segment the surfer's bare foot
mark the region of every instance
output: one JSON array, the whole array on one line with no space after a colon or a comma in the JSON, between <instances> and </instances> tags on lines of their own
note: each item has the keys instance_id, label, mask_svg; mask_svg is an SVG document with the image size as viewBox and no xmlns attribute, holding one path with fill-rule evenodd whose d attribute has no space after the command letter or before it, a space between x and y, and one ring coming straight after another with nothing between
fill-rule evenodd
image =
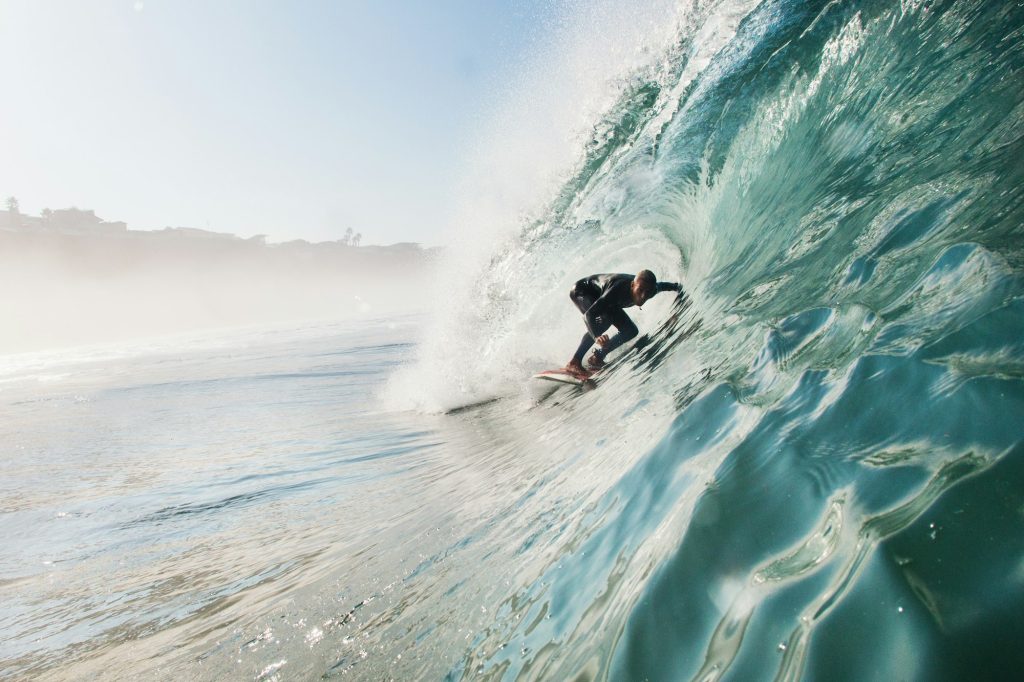
<instances>
[{"instance_id":1,"label":"surfer's bare foot","mask_svg":"<svg viewBox=\"0 0 1024 682\"><path fill-rule=\"evenodd\" d=\"M603 368L605 364L603 358L595 351L588 359L587 363L589 370L595 371Z\"/></svg>"},{"instance_id":2,"label":"surfer's bare foot","mask_svg":"<svg viewBox=\"0 0 1024 682\"><path fill-rule=\"evenodd\" d=\"M584 380L590 377L590 373L585 369L579 361L572 360L565 366L565 371L582 380Z\"/></svg>"}]
</instances>

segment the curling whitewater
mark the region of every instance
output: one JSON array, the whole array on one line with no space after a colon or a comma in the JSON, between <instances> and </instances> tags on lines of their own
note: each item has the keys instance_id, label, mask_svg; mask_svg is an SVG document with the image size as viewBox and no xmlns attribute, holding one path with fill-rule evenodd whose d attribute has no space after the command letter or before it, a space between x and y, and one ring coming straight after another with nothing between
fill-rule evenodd
<instances>
[{"instance_id":1,"label":"curling whitewater","mask_svg":"<svg viewBox=\"0 0 1024 682\"><path fill-rule=\"evenodd\" d=\"M1024 618L1024 301L1022 297L1024 10L1017 4L978 2L722 2L679 5L669 40L622 53L644 58L607 82L608 104L580 144L577 164L521 220L453 253L445 299L424 318L230 338L195 349L6 363L1 388L3 441L0 675L17 678L378 679L1010 679L1020 667ZM531 372L565 361L581 331L565 292L581 275L642 268L685 284L686 299L659 296L634 316L643 334L596 390L538 400L522 387ZM478 408L450 413L451 408L495 398Z\"/></svg>"}]
</instances>

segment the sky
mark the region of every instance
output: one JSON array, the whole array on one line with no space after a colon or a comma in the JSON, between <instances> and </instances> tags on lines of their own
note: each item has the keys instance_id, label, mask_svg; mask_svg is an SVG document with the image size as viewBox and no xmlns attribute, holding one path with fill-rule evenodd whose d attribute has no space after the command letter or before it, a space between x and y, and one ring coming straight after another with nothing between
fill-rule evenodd
<instances>
[{"instance_id":1,"label":"sky","mask_svg":"<svg viewBox=\"0 0 1024 682\"><path fill-rule=\"evenodd\" d=\"M363 234L364 245L410 241L436 246L453 218L466 157L517 71L549 41L560 12L552 0L481 1L475 0L303 0L0 0L0 198L17 197L22 214L75 206L141 230L185 225L248 237L263 233L271 241L340 239L348 228Z\"/></svg>"}]
</instances>

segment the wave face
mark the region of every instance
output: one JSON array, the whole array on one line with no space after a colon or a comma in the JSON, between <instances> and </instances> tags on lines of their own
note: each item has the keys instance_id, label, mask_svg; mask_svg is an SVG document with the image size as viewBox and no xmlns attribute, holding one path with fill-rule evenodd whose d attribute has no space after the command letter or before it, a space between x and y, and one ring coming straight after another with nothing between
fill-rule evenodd
<instances>
[{"instance_id":1,"label":"wave face","mask_svg":"<svg viewBox=\"0 0 1024 682\"><path fill-rule=\"evenodd\" d=\"M760 4L696 2L676 10L672 38L608 83L612 97L580 146L576 164L513 231L488 235L452 267L445 300L419 361L390 387L424 409L443 409L521 384L529 372L566 362L583 327L566 294L573 280L593 272L653 269L661 279L681 281L690 296L681 302L664 293L634 317L645 334L597 390L538 407L506 399L474 418L512 423L541 409L548 422L516 442L524 453L547 452L560 485L529 544L535 572L503 605L451 675L569 679L973 679L998 677L1022 662L1015 643L1024 633L1024 447L1024 307L1021 272L1024 237L1024 6L983 1L802 2L768 0Z\"/></svg>"}]
</instances>

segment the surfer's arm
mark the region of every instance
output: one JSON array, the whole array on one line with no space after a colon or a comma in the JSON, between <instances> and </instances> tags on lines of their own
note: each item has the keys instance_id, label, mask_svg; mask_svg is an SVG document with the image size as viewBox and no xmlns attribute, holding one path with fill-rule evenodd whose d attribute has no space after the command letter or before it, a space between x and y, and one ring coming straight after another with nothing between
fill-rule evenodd
<instances>
[{"instance_id":1,"label":"surfer's arm","mask_svg":"<svg viewBox=\"0 0 1024 682\"><path fill-rule=\"evenodd\" d=\"M596 331L597 327L597 318L599 317L600 311L596 310L598 307L598 303L594 303L587 311L584 316L584 320L588 332L595 340L600 334Z\"/></svg>"},{"instance_id":2,"label":"surfer's arm","mask_svg":"<svg viewBox=\"0 0 1024 682\"><path fill-rule=\"evenodd\" d=\"M680 292L682 291L682 287L679 283L665 282L657 282L657 292L671 291Z\"/></svg>"},{"instance_id":3,"label":"surfer's arm","mask_svg":"<svg viewBox=\"0 0 1024 682\"><path fill-rule=\"evenodd\" d=\"M607 292L597 299L584 314L584 319L588 332L595 341L603 332L600 327L598 318L608 312Z\"/></svg>"}]
</instances>

